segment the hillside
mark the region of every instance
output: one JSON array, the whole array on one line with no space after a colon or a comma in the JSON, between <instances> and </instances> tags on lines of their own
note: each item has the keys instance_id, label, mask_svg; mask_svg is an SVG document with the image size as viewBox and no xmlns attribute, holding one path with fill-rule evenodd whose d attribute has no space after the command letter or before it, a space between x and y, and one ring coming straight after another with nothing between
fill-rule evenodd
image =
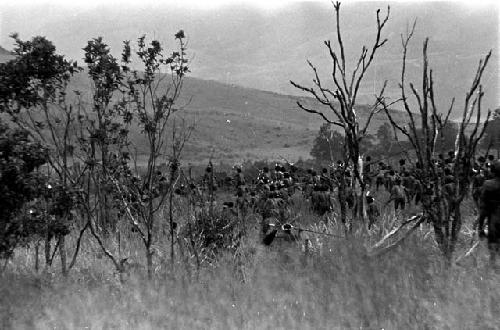
<instances>
[{"instance_id":1,"label":"hillside","mask_svg":"<svg viewBox=\"0 0 500 330\"><path fill-rule=\"evenodd\" d=\"M185 98L193 97L187 109L187 113L195 118L198 124L190 149L196 152L198 156L208 156L211 147L215 148L217 158L228 159L264 158L277 159L281 156L291 160L296 160L300 157L308 158L315 137L323 121L319 117L306 113L297 106L298 99L312 107L314 103L312 99L280 94L196 79L189 79L185 86ZM382 114L373 120L371 132L375 133L377 128L386 120ZM357 110L361 117L368 112L363 112L366 108L362 106Z\"/></svg>"},{"instance_id":2,"label":"hillside","mask_svg":"<svg viewBox=\"0 0 500 330\"><path fill-rule=\"evenodd\" d=\"M297 107L296 101L300 100L311 107L315 104L312 99L282 94L220 83L215 81L192 78L186 78L184 86L182 96L177 105L184 107L183 116L189 123L196 122L196 127L190 142L186 145L185 160L193 162L206 161L212 154L215 161L238 162L247 159L280 159L281 156L294 161L300 157L309 158L309 154L314 139L323 121L319 117L306 113ZM84 92L89 90L89 84L87 79L83 74L74 79L70 90L77 89ZM139 131L133 130L132 136L140 151L145 149L145 142L140 136ZM375 133L379 125L385 121L385 115L380 115L372 120L371 132ZM365 107L359 105L358 112L363 119ZM395 112L398 120L404 120L403 113Z\"/></svg>"},{"instance_id":3,"label":"hillside","mask_svg":"<svg viewBox=\"0 0 500 330\"><path fill-rule=\"evenodd\" d=\"M12 53L0 46L0 63L3 63L8 61L12 59L13 57Z\"/></svg>"}]
</instances>

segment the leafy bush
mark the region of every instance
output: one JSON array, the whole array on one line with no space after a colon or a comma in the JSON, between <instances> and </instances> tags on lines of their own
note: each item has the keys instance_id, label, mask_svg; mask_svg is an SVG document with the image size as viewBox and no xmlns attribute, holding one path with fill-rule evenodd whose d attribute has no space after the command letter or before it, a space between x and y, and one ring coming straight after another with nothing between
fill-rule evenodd
<instances>
[{"instance_id":1,"label":"leafy bush","mask_svg":"<svg viewBox=\"0 0 500 330\"><path fill-rule=\"evenodd\" d=\"M29 222L30 218L21 212L26 203L34 199L42 194L45 178L36 169L45 163L47 159L47 151L37 142L32 141L28 135L27 131L9 128L6 124L0 121L0 258L4 258L9 257L12 253L14 248L25 239L36 233L37 226L33 222Z\"/></svg>"}]
</instances>

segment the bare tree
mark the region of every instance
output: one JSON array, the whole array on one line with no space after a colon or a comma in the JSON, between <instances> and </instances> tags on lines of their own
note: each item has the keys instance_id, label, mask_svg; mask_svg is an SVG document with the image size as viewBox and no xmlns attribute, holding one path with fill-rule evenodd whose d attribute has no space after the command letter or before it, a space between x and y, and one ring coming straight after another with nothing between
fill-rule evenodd
<instances>
[{"instance_id":1,"label":"bare tree","mask_svg":"<svg viewBox=\"0 0 500 330\"><path fill-rule=\"evenodd\" d=\"M386 114L393 127L407 137L413 148L417 159L417 175L424 187L422 203L424 219L432 223L437 243L447 260L451 261L462 223L462 219L460 207L470 187L475 154L480 140L483 136L491 112L488 111L484 121L481 103L484 94L481 83L481 79L491 54L491 50L484 58L480 60L471 86L466 94L463 108L459 122L459 127L455 142L453 163L450 174L446 175L441 163L436 160L437 143L439 139L443 139L443 131L450 122L450 116L454 106L455 98L446 110L442 112L436 104L433 71L429 68L428 55L428 37L423 44L423 62L421 91L411 82L406 82L406 68L408 47L416 27L416 20L411 29L405 36L401 36L403 51L401 78L399 86L404 109L409 119L408 125L403 125L396 122L383 98L378 99L384 108ZM409 101L410 96L415 99L416 106L412 106Z\"/></svg>"},{"instance_id":2,"label":"bare tree","mask_svg":"<svg viewBox=\"0 0 500 330\"><path fill-rule=\"evenodd\" d=\"M345 158L346 166L352 167L353 173L357 186L359 215L363 218L366 216L364 198L367 182L363 177L362 168L363 170L362 160L363 156L360 151L360 144L366 136L369 126L374 115L381 110L378 100L382 98L388 81L385 81L373 106L364 115L366 122L361 126L359 116L356 111L356 105L359 89L364 78L373 61L378 50L389 40L382 37L383 30L389 18L390 7L387 8L387 14L381 18L380 9L376 12L377 23L376 27L375 40L370 48L363 46L351 76L346 69L347 61L345 55L345 48L340 25L340 2L334 2L334 7L336 19L336 32L337 50L329 39L324 43L328 50L332 62L331 79L335 89L328 88L326 83L322 82L317 69L310 61L306 61L314 73L312 88L290 81L293 86L311 95L324 108L320 109L310 108L301 102L297 102L298 106L306 112L320 116L326 122L340 127L344 131L345 146L347 150ZM344 224L346 220L345 198L341 198L341 217ZM339 189L344 186L340 185Z\"/></svg>"}]
</instances>

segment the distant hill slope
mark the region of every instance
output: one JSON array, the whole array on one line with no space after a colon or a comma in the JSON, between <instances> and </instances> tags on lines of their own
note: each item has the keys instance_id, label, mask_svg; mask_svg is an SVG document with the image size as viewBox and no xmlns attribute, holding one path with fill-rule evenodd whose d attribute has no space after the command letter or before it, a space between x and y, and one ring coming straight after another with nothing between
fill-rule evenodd
<instances>
[{"instance_id":1,"label":"distant hill slope","mask_svg":"<svg viewBox=\"0 0 500 330\"><path fill-rule=\"evenodd\" d=\"M9 51L0 46L0 63L4 63L14 58L13 54Z\"/></svg>"},{"instance_id":2,"label":"distant hill slope","mask_svg":"<svg viewBox=\"0 0 500 330\"><path fill-rule=\"evenodd\" d=\"M213 81L194 78L186 78L182 94L177 106L185 106L183 114L188 122L196 121L196 128L185 150L185 160L193 162L206 161L212 154L215 161L238 162L247 159L280 159L281 155L293 162L300 157L308 158L315 137L323 121L319 117L306 113L297 107L296 101L300 100L311 106L315 105L312 99L304 98L226 84ZM74 79L72 88L87 91L89 87L88 79L82 75ZM132 136L140 152L145 149L146 144L137 130L133 130ZM385 122L385 115L378 115L373 120L370 132L375 133L378 127ZM359 118L364 118L365 107L359 105L358 110ZM403 113L394 111L399 121L405 121Z\"/></svg>"},{"instance_id":3,"label":"distant hill slope","mask_svg":"<svg viewBox=\"0 0 500 330\"><path fill-rule=\"evenodd\" d=\"M196 79L187 79L184 91L184 99L193 97L186 112L196 118L198 125L189 149L194 149L201 155L208 156L211 147L224 159L232 156L236 159L253 158L259 158L278 159L282 156L291 160L296 160L300 157L308 158L315 137L324 120L317 116L304 112L295 104L299 100L311 106L315 104L312 99L263 91ZM375 133L377 128L386 120L384 115L379 115L372 121L371 132ZM358 112L363 122L368 111L365 106L359 106ZM404 120L403 114L397 113L398 120Z\"/></svg>"},{"instance_id":4,"label":"distant hill slope","mask_svg":"<svg viewBox=\"0 0 500 330\"><path fill-rule=\"evenodd\" d=\"M317 116L306 113L296 105L299 100L310 107L318 106L311 98L287 95L208 80L189 77L185 81L182 93L177 105L183 107L183 116L189 123L196 122L195 130L185 149L185 159L194 163L205 161L212 156L215 161L238 162L247 159L269 159L277 160L283 157L295 162L299 157L308 158L315 137L324 120ZM88 77L82 73L73 78L68 90L78 90L83 93L85 99L89 99L90 83ZM138 150L139 154L143 153L147 145L139 130L134 128L131 133L132 139ZM384 115L378 115L373 119L370 132L375 133L378 127L386 120ZM362 122L367 112L366 106L358 106L357 112ZM404 113L395 111L395 118L404 122ZM12 57L10 52L1 49L0 56Z\"/></svg>"}]
</instances>

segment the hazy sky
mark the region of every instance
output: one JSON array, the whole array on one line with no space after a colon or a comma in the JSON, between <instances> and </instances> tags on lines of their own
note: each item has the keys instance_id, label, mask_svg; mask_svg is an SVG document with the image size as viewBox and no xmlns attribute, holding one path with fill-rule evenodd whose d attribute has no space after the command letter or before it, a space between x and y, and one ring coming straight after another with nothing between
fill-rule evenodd
<instances>
[{"instance_id":1,"label":"hazy sky","mask_svg":"<svg viewBox=\"0 0 500 330\"><path fill-rule=\"evenodd\" d=\"M281 7L294 2L328 2L328 0L17 0L8 4L10 5L38 5L44 3L56 4L71 7L88 7L106 5L110 5L129 4L141 6L146 5L173 5L184 6L189 5L208 9L230 4L249 4L266 9L272 9ZM457 0L471 7L475 7L498 2L498 0ZM434 1L436 0L396 0L396 2L415 2ZM347 4L353 2L365 2L371 0L344 0L343 3Z\"/></svg>"},{"instance_id":2,"label":"hazy sky","mask_svg":"<svg viewBox=\"0 0 500 330\"><path fill-rule=\"evenodd\" d=\"M251 4L261 8L270 9L278 8L294 2L321 1L323 0L17 0L14 5L31 5L43 3L57 4L72 7L89 7L105 5L123 5L123 4L140 6L147 5L169 5L184 6L188 5L197 7L211 9L230 4L234 5L239 3L244 4Z\"/></svg>"}]
</instances>

